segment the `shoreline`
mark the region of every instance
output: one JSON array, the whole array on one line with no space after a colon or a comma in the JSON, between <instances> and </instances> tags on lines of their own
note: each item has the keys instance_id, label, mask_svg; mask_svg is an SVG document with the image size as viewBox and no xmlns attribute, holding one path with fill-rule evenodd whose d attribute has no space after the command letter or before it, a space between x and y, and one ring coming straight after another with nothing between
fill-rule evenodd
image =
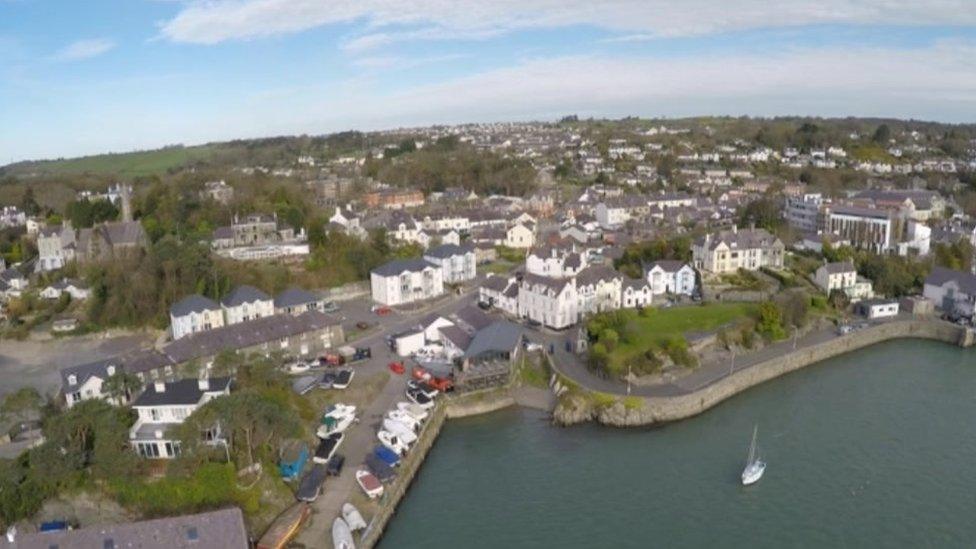
<instances>
[{"instance_id":1,"label":"shoreline","mask_svg":"<svg viewBox=\"0 0 976 549\"><path fill-rule=\"evenodd\" d=\"M976 345L976 332L941 320L927 319L922 320L900 320L878 325L826 342L795 350L735 372L731 375L685 395L662 397L626 397L622 395L610 395L614 402L596 406L585 389L573 395L556 396L552 390L522 386L506 387L455 397L439 407L414 450L414 458L401 473L398 485L380 511L372 519L359 544L366 548L375 547L416 477L447 420L487 414L514 406L550 412L554 424L564 426L592 422L611 427L635 427L658 426L696 416L726 400L753 387L811 365L880 343L902 339L926 339L966 348ZM633 400L622 402L624 398L641 400L641 407L634 407Z\"/></svg>"}]
</instances>

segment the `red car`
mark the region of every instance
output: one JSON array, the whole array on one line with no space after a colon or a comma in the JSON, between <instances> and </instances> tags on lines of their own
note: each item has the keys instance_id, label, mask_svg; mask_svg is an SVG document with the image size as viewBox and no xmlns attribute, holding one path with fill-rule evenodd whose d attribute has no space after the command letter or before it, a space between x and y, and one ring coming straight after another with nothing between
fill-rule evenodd
<instances>
[{"instance_id":1,"label":"red car","mask_svg":"<svg viewBox=\"0 0 976 549\"><path fill-rule=\"evenodd\" d=\"M401 362L391 362L388 366L391 371L396 374L405 374L405 365Z\"/></svg>"},{"instance_id":2,"label":"red car","mask_svg":"<svg viewBox=\"0 0 976 549\"><path fill-rule=\"evenodd\" d=\"M389 307L383 306L375 309L375 313L380 316L384 316L390 314L392 311Z\"/></svg>"}]
</instances>

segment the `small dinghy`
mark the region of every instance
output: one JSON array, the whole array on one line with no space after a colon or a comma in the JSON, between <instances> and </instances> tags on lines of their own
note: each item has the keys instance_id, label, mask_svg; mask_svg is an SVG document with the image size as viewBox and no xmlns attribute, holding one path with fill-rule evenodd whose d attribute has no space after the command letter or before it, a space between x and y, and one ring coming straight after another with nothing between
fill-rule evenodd
<instances>
[{"instance_id":1,"label":"small dinghy","mask_svg":"<svg viewBox=\"0 0 976 549\"><path fill-rule=\"evenodd\" d=\"M345 503L342 508L342 513L343 517L351 531L355 531L365 529L367 525L357 508L350 503Z\"/></svg>"},{"instance_id":2,"label":"small dinghy","mask_svg":"<svg viewBox=\"0 0 976 549\"><path fill-rule=\"evenodd\" d=\"M356 472L356 480L367 496L372 499L379 497L383 494L383 486L379 479L371 473L365 469L361 469Z\"/></svg>"},{"instance_id":3,"label":"small dinghy","mask_svg":"<svg viewBox=\"0 0 976 549\"><path fill-rule=\"evenodd\" d=\"M332 530L333 542L335 549L355 549L355 545L353 541L352 532L349 526L343 518L337 517L334 522Z\"/></svg>"}]
</instances>

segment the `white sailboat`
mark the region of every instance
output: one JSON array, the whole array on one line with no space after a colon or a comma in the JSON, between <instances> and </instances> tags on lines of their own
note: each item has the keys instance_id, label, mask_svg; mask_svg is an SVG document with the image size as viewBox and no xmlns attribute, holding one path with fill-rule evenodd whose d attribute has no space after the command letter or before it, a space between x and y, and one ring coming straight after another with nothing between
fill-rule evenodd
<instances>
[{"instance_id":1,"label":"white sailboat","mask_svg":"<svg viewBox=\"0 0 976 549\"><path fill-rule=\"evenodd\" d=\"M758 453L757 444L758 426L755 426L748 457L745 469L743 471L741 477L742 485L747 486L756 483L762 478L767 464L759 458Z\"/></svg>"}]
</instances>

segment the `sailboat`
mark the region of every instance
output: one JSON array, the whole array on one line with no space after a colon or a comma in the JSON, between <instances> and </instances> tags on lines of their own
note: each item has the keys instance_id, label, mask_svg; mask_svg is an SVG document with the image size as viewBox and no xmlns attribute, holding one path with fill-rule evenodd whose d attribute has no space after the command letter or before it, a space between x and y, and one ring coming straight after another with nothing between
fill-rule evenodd
<instances>
[{"instance_id":1,"label":"sailboat","mask_svg":"<svg viewBox=\"0 0 976 549\"><path fill-rule=\"evenodd\" d=\"M741 477L742 485L747 486L756 483L762 478L766 467L766 463L758 458L757 444L758 426L755 425L746 466L742 473Z\"/></svg>"}]
</instances>

